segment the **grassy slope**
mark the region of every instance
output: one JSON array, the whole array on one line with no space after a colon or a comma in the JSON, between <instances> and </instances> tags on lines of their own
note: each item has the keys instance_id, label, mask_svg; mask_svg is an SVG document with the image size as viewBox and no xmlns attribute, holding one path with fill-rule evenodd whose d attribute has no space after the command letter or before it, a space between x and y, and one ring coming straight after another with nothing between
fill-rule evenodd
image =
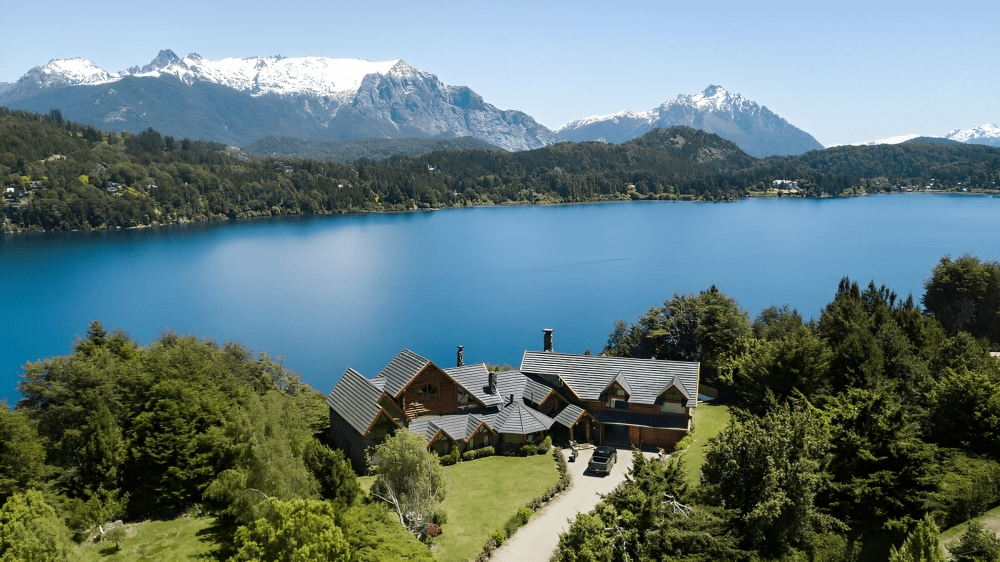
<instances>
[{"instance_id":1,"label":"grassy slope","mask_svg":"<svg viewBox=\"0 0 1000 562\"><path fill-rule=\"evenodd\" d=\"M1000 507L997 507L974 519L984 525L985 529L996 534L1000 531ZM949 543L958 539L964 533L967 528L967 523L962 523L942 531L940 538L940 543L943 549Z\"/></svg>"},{"instance_id":2,"label":"grassy slope","mask_svg":"<svg viewBox=\"0 0 1000 562\"><path fill-rule=\"evenodd\" d=\"M433 553L442 562L453 562L469 560L477 555L493 530L503 527L504 523L521 507L556 483L558 475L552 454L545 454L527 458L515 457L490 457L469 462L463 462L445 469L448 477L448 495L442 507L448 516L447 522L443 527L443 534L436 540Z\"/></svg>"},{"instance_id":3,"label":"grassy slope","mask_svg":"<svg viewBox=\"0 0 1000 562\"><path fill-rule=\"evenodd\" d=\"M217 545L210 530L216 519L208 517L194 518L183 517L170 521L149 521L127 525L128 537L119 544L120 548L116 549L114 544L109 542L85 543L75 549L72 559L86 562L94 561L125 562L153 561L160 562L195 560L213 560Z\"/></svg>"},{"instance_id":4,"label":"grassy slope","mask_svg":"<svg viewBox=\"0 0 1000 562\"><path fill-rule=\"evenodd\" d=\"M701 470L704 460L705 448L709 440L723 430L729 421L730 415L728 407L723 405L715 405L708 403L700 403L694 410L693 425L693 442L685 451L683 455L687 482L692 486L698 484Z\"/></svg>"}]
</instances>

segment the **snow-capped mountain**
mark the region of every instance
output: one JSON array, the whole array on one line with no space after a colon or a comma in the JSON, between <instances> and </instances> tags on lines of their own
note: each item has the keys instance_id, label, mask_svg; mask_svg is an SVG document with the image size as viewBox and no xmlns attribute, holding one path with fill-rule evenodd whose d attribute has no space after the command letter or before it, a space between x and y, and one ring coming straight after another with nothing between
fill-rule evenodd
<instances>
[{"instance_id":1,"label":"snow-capped mountain","mask_svg":"<svg viewBox=\"0 0 1000 562\"><path fill-rule=\"evenodd\" d=\"M750 155L760 157L777 154L795 155L824 147L812 136L798 129L766 108L738 94L734 94L719 86L714 85L695 95L680 95L652 110L641 112L624 111L613 115L592 117L569 122L556 131L559 136L570 141L600 140L613 143L621 143L637 137L655 128L684 125L714 133L733 142Z\"/></svg>"},{"instance_id":2,"label":"snow-capped mountain","mask_svg":"<svg viewBox=\"0 0 1000 562\"><path fill-rule=\"evenodd\" d=\"M957 142L971 144L981 144L991 146L1000 147L1000 127L991 123L986 124L969 129L959 130L953 130L944 135L927 135L913 134L901 135L864 142L852 143L853 146L870 146L886 144L898 144L917 139L944 139Z\"/></svg>"},{"instance_id":3,"label":"snow-capped mountain","mask_svg":"<svg viewBox=\"0 0 1000 562\"><path fill-rule=\"evenodd\" d=\"M285 136L314 140L338 140L364 138L450 138L472 136L511 151L541 147L559 140L557 136L523 112L497 109L467 87L445 85L433 75L413 67L399 59L377 62L353 59L318 57L267 57L206 59L195 53L182 58L164 49L149 64L113 74L84 59L60 59L32 69L14 84L0 91L0 104L43 113L58 107L66 118L108 129L141 131L150 126L168 135L214 140L245 146L265 136Z\"/></svg>"},{"instance_id":4,"label":"snow-capped mountain","mask_svg":"<svg viewBox=\"0 0 1000 562\"><path fill-rule=\"evenodd\" d=\"M170 50L163 50L151 63L142 67L134 67L120 74L143 77L158 77L171 74L186 83L204 81L222 85L257 96L272 93L281 95L346 96L357 92L364 77L370 74L389 74L397 66L395 73L420 72L398 59L379 62L354 59L318 57L280 57L225 58L217 61L205 59L195 52L181 59Z\"/></svg>"},{"instance_id":5,"label":"snow-capped mountain","mask_svg":"<svg viewBox=\"0 0 1000 562\"><path fill-rule=\"evenodd\" d=\"M965 143L976 144L982 144L991 146L1000 147L1000 127L991 123L987 123L970 129L960 130L954 130L945 135L945 138Z\"/></svg>"}]
</instances>

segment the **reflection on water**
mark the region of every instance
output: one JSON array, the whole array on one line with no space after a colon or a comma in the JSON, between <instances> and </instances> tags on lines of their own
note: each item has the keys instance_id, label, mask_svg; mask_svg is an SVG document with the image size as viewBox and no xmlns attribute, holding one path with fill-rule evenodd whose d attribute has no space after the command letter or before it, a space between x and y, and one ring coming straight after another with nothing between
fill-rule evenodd
<instances>
[{"instance_id":1,"label":"reflection on water","mask_svg":"<svg viewBox=\"0 0 1000 562\"><path fill-rule=\"evenodd\" d=\"M942 255L970 253L986 259L1000 259L1000 231L995 227L1000 199L963 196L900 195L845 199L744 201L724 204L651 202L543 207L480 208L404 214L306 217L207 223L123 231L0 235L0 298L4 344L0 351L0 393L13 400L19 366L26 361L70 352L72 342L95 319L147 343L166 330L241 344L280 357L306 381L326 393L349 365L371 377L404 346L446 367L453 364L457 344L465 345L466 362L519 363L523 350L541 348L541 328L554 327L556 350L599 352L616 319L631 320L676 293L698 292L714 284L754 315L770 304L790 303L806 317L817 316L844 274L865 283L871 279L919 299L923 282Z\"/></svg>"}]
</instances>

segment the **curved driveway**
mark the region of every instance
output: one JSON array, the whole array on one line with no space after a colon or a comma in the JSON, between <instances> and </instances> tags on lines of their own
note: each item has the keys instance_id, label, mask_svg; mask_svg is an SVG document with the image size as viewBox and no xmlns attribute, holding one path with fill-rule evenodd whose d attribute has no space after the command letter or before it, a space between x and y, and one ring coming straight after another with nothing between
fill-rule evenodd
<instances>
[{"instance_id":1,"label":"curved driveway","mask_svg":"<svg viewBox=\"0 0 1000 562\"><path fill-rule=\"evenodd\" d=\"M530 521L505 542L492 556L491 561L502 562L547 561L554 555L558 545L559 534L564 533L578 513L587 513L600 502L600 495L610 492L618 483L622 482L632 465L631 450L618 448L618 460L608 476L597 476L583 473L593 452L593 448L580 451L579 458L574 462L567 463L571 477L570 488L533 515ZM568 459L569 450L562 450L563 455Z\"/></svg>"}]
</instances>

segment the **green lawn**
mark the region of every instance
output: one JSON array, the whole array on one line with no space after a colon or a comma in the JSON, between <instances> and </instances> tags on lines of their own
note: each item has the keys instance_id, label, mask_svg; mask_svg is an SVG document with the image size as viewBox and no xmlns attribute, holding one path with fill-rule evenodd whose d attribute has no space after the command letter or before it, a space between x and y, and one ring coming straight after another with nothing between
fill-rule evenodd
<instances>
[{"instance_id":1,"label":"green lawn","mask_svg":"<svg viewBox=\"0 0 1000 562\"><path fill-rule=\"evenodd\" d=\"M705 447L708 441L722 431L728 423L730 416L728 407L723 405L714 405L710 403L700 403L694 408L693 425L693 442L683 454L686 475L686 479L689 485L694 486L698 484L701 470L704 461Z\"/></svg>"},{"instance_id":2,"label":"green lawn","mask_svg":"<svg viewBox=\"0 0 1000 562\"><path fill-rule=\"evenodd\" d=\"M983 524L985 529L996 534L1000 531L1000 507L997 507L974 519ZM946 544L957 539L964 533L967 528L967 523L962 523L942 531L940 538L940 543L943 549Z\"/></svg>"},{"instance_id":3,"label":"green lawn","mask_svg":"<svg viewBox=\"0 0 1000 562\"><path fill-rule=\"evenodd\" d=\"M558 474L552 454L548 453L527 458L517 457L489 457L444 468L448 479L448 494L441 508L447 513L447 523L442 527L443 534L436 539L433 554L442 562L454 562L470 560L477 556L492 531L503 526L507 520L532 499L539 496L558 481Z\"/></svg>"},{"instance_id":4,"label":"green lawn","mask_svg":"<svg viewBox=\"0 0 1000 562\"><path fill-rule=\"evenodd\" d=\"M122 562L214 560L217 544L211 531L216 519L208 517L182 517L169 521L150 521L126 525L128 535L116 549L113 542L86 542L76 548L72 559L86 562L95 561Z\"/></svg>"},{"instance_id":5,"label":"green lawn","mask_svg":"<svg viewBox=\"0 0 1000 562\"><path fill-rule=\"evenodd\" d=\"M376 476L372 475L373 476L358 476L357 479L359 485L363 493L367 496L370 492L370 490L375 481Z\"/></svg>"}]
</instances>

